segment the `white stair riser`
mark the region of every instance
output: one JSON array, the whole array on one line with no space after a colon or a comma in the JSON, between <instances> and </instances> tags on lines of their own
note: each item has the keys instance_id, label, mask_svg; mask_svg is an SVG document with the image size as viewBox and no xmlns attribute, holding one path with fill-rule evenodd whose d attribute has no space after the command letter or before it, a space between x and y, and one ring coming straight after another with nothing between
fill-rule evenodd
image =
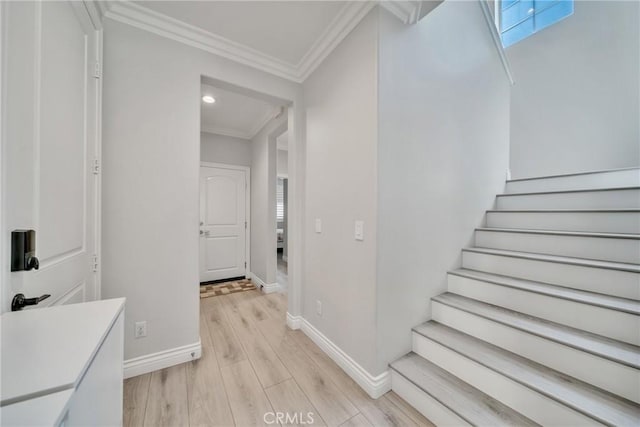
<instances>
[{"instance_id":1,"label":"white stair riser","mask_svg":"<svg viewBox=\"0 0 640 427\"><path fill-rule=\"evenodd\" d=\"M453 293L498 306L565 325L636 345L640 345L640 317L629 313L619 311L531 292L450 274L448 278L448 290Z\"/></svg>"},{"instance_id":2,"label":"white stair riser","mask_svg":"<svg viewBox=\"0 0 640 427\"><path fill-rule=\"evenodd\" d=\"M627 169L629 170L609 171L589 174L565 176L561 177L551 177L540 179L507 182L505 192L508 193L531 192L556 191L566 190L611 188L640 186L640 169Z\"/></svg>"},{"instance_id":3,"label":"white stair riser","mask_svg":"<svg viewBox=\"0 0 640 427\"><path fill-rule=\"evenodd\" d=\"M492 321L433 301L432 310L432 318L441 323L551 368L633 401L640 402L640 388L638 384L640 380L640 371L622 364L558 343ZM420 335L414 332L414 340L426 339Z\"/></svg>"},{"instance_id":4,"label":"white stair riser","mask_svg":"<svg viewBox=\"0 0 640 427\"><path fill-rule=\"evenodd\" d=\"M476 230L475 235L476 247L508 250L591 259L627 263L640 263L640 239L575 236L492 231Z\"/></svg>"},{"instance_id":5,"label":"white stair riser","mask_svg":"<svg viewBox=\"0 0 640 427\"><path fill-rule=\"evenodd\" d=\"M593 191L570 193L560 193L517 195L502 197L497 197L497 209L517 210L530 209L609 209L632 208L640 208L640 190L612 190L608 191Z\"/></svg>"},{"instance_id":6,"label":"white stair riser","mask_svg":"<svg viewBox=\"0 0 640 427\"><path fill-rule=\"evenodd\" d=\"M486 227L499 228L529 229L540 230L571 231L594 232L621 233L640 234L640 212L522 212L505 212L495 211L486 213Z\"/></svg>"},{"instance_id":7,"label":"white stair riser","mask_svg":"<svg viewBox=\"0 0 640 427\"><path fill-rule=\"evenodd\" d=\"M437 426L471 426L469 424L446 407L409 381L404 377L395 371L391 369L391 378L392 390Z\"/></svg>"},{"instance_id":8,"label":"white stair riser","mask_svg":"<svg viewBox=\"0 0 640 427\"><path fill-rule=\"evenodd\" d=\"M414 352L506 405L534 421L545 426L570 426L602 425L594 420L572 409L525 386L475 362L466 357L435 342L420 336L418 340L414 333L413 348Z\"/></svg>"},{"instance_id":9,"label":"white stair riser","mask_svg":"<svg viewBox=\"0 0 640 427\"><path fill-rule=\"evenodd\" d=\"M621 297L635 299L640 299L640 274L626 271L588 267L576 265L488 254L467 251L463 251L462 264L464 268L552 284Z\"/></svg>"}]
</instances>

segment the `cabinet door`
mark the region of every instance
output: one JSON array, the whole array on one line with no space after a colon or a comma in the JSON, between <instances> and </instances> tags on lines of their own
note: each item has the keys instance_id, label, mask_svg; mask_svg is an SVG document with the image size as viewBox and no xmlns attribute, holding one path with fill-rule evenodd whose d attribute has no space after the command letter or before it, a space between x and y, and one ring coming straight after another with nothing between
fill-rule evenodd
<instances>
[{"instance_id":1,"label":"cabinet door","mask_svg":"<svg viewBox=\"0 0 640 427\"><path fill-rule=\"evenodd\" d=\"M117 319L84 376L74 394L63 426L114 426L121 425L123 420L123 332L123 312Z\"/></svg>"}]
</instances>

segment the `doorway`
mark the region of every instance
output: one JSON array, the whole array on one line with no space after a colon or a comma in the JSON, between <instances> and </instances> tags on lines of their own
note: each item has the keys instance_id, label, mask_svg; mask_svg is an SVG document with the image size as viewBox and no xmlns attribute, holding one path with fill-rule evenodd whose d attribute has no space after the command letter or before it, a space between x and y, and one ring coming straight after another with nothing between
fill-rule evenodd
<instances>
[{"instance_id":1,"label":"doorway","mask_svg":"<svg viewBox=\"0 0 640 427\"><path fill-rule=\"evenodd\" d=\"M200 123L200 160L199 265L199 281L201 286L199 295L205 298L203 290L213 286L222 289L222 282L244 282L238 279L248 279L258 288L267 293L280 290L279 283L276 279L276 207L277 155L276 138L287 131L289 117L287 105L281 100L266 98L220 82L203 78L201 82Z\"/></svg>"},{"instance_id":2,"label":"doorway","mask_svg":"<svg viewBox=\"0 0 640 427\"><path fill-rule=\"evenodd\" d=\"M289 234L288 231L288 132L286 131L276 138L276 146L277 150L276 161L277 178L276 183L276 233L277 237L276 246L276 281L283 292L286 292L288 287L288 254L289 250L288 239Z\"/></svg>"},{"instance_id":3,"label":"doorway","mask_svg":"<svg viewBox=\"0 0 640 427\"><path fill-rule=\"evenodd\" d=\"M249 233L250 192L249 188L250 176L250 168L244 167L202 162L200 169L200 284L207 284L220 281L246 277L248 270L249 248L250 244Z\"/></svg>"}]
</instances>

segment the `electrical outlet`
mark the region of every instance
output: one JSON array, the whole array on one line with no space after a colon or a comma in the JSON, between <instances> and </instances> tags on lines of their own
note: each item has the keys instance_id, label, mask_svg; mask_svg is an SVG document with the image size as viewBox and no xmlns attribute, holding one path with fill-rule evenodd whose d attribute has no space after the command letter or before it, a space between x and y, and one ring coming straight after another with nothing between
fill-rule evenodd
<instances>
[{"instance_id":1,"label":"electrical outlet","mask_svg":"<svg viewBox=\"0 0 640 427\"><path fill-rule=\"evenodd\" d=\"M322 302L319 300L317 300L316 303L316 311L318 316L322 316Z\"/></svg>"},{"instance_id":2,"label":"electrical outlet","mask_svg":"<svg viewBox=\"0 0 640 427\"><path fill-rule=\"evenodd\" d=\"M135 338L139 338L146 337L147 333L147 322L145 321L135 322L135 329L134 336Z\"/></svg>"},{"instance_id":3,"label":"electrical outlet","mask_svg":"<svg viewBox=\"0 0 640 427\"><path fill-rule=\"evenodd\" d=\"M315 232L317 233L321 233L322 231L322 222L320 218L316 218L315 221Z\"/></svg>"}]
</instances>

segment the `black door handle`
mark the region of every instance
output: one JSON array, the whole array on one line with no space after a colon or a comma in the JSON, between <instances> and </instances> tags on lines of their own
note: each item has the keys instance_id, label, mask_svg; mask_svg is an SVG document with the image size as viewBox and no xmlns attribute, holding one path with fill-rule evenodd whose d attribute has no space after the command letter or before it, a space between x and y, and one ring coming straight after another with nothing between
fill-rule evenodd
<instances>
[{"instance_id":1,"label":"black door handle","mask_svg":"<svg viewBox=\"0 0 640 427\"><path fill-rule=\"evenodd\" d=\"M46 294L39 297L29 298L25 298L24 294L20 293L15 295L12 301L11 306L11 311L18 311L22 310L25 306L36 305L42 301L50 297L52 295Z\"/></svg>"}]
</instances>

